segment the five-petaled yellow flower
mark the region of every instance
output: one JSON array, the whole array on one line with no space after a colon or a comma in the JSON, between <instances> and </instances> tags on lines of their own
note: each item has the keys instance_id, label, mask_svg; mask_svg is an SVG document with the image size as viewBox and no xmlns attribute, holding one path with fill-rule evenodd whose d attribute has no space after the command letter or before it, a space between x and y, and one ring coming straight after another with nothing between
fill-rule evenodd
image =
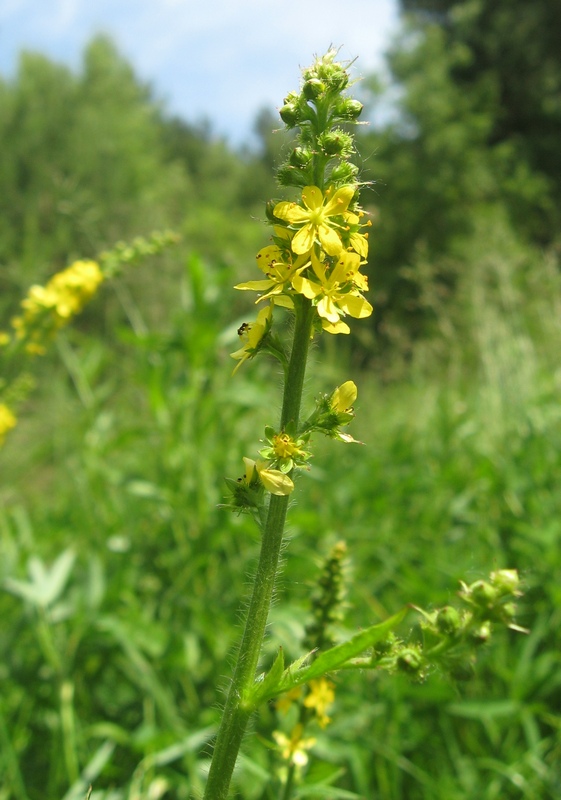
<instances>
[{"instance_id":1,"label":"five-petaled yellow flower","mask_svg":"<svg viewBox=\"0 0 561 800\"><path fill-rule=\"evenodd\" d=\"M312 263L316 274L320 279L320 283L298 275L294 278L293 283L295 290L309 299L316 301L317 312L322 319L323 329L331 333L349 333L350 329L347 324L341 321L341 317L347 315L360 319L370 316L373 309L371 305L358 291L355 287L357 283L357 273L349 272L348 256L353 254L343 254L348 257L341 257L328 275L320 260L312 253Z\"/></svg>"},{"instance_id":2,"label":"five-petaled yellow flower","mask_svg":"<svg viewBox=\"0 0 561 800\"><path fill-rule=\"evenodd\" d=\"M342 251L343 244L337 228L344 227L331 218L339 216L343 217L355 193L355 186L347 185L338 189L331 197L329 189L324 196L321 190L316 186L306 186L302 192L302 200L305 207L293 202L284 201L277 204L274 209L274 216L286 222L291 226L298 228L291 242L293 252L300 255L309 253L317 241L328 255L336 255Z\"/></svg>"}]
</instances>

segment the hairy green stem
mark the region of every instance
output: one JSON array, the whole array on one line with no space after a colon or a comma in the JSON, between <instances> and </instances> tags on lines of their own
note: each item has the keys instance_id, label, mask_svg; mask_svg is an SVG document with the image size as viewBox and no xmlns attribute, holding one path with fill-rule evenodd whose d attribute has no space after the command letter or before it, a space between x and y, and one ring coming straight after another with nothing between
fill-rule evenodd
<instances>
[{"instance_id":1,"label":"hairy green stem","mask_svg":"<svg viewBox=\"0 0 561 800\"><path fill-rule=\"evenodd\" d=\"M243 736L253 709L246 699L255 679L278 568L289 497L271 495L266 522L263 531L261 549L243 635L234 672L217 737L204 796L204 800L226 800L233 771ZM283 430L290 421L298 425L313 315L313 310L309 301L302 297L296 306L295 327L291 354L285 383L280 426Z\"/></svg>"}]
</instances>

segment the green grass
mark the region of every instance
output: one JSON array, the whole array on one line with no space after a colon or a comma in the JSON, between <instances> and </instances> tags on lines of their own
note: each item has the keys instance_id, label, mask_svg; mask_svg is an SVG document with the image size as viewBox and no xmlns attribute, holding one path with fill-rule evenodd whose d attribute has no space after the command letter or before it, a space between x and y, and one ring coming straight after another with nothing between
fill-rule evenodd
<instances>
[{"instance_id":1,"label":"green grass","mask_svg":"<svg viewBox=\"0 0 561 800\"><path fill-rule=\"evenodd\" d=\"M231 276L192 259L178 279L177 301L163 325L142 331L121 324L110 343L74 329L42 367L44 375L23 421L2 450L3 485L0 496L0 613L4 622L0 631L0 800L81 799L92 781L94 800L196 796L202 789L224 685L230 672L248 580L257 552L257 533L250 520L219 509L225 492L221 477L240 474L243 455L254 456L265 423L277 420L279 375L271 365L257 361L232 379L230 357L238 320L232 318ZM281 643L289 657L297 657L321 556L341 537L347 541L350 557L347 618L340 637L383 619L407 603L429 606L452 602L460 579L475 580L500 567L518 568L526 589L518 620L532 633L500 632L481 653L475 679L458 685L435 673L418 685L399 675L338 675L333 724L320 734L300 797L400 800L552 800L561 794L561 664L559 631L561 620L561 420L558 373L553 369L559 331L554 319L556 278L549 263L535 261L532 274L501 261L487 283L474 274L460 323L451 317L446 361L441 361L441 339L433 351L419 346L407 380L384 384L376 374L349 372L349 360L331 355L333 341L314 354L307 399L352 377L360 387L353 433L367 446L317 441L312 471L301 478L290 514L290 538L269 631L267 660ZM242 800L274 798L275 753L263 743L279 723L272 708L261 709L235 779Z\"/></svg>"}]
</instances>

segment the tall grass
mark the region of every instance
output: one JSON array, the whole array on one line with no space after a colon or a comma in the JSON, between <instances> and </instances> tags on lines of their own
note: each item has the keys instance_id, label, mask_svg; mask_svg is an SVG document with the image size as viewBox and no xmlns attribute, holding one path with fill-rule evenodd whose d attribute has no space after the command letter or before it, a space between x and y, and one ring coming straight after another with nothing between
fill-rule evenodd
<instances>
[{"instance_id":1,"label":"tall grass","mask_svg":"<svg viewBox=\"0 0 561 800\"><path fill-rule=\"evenodd\" d=\"M247 574L258 544L246 519L223 513L221 477L234 472L263 407L271 404L278 376L261 364L233 382L227 351L237 326L228 306L230 275L192 258L180 276L176 303L161 326L119 327L114 344L76 332L67 334L27 417L3 449L0 524L1 631L0 799L82 798L92 782L92 800L196 796L201 790L218 714L214 688L229 671ZM318 738L315 763L298 792L300 797L406 800L556 799L561 792L561 681L559 632L561 620L561 416L559 400L560 276L554 258L523 249L501 219L482 218L477 236L458 247L458 303L430 298L438 324L433 340L417 345L407 378L387 383L367 372L361 379L360 411L354 433L366 446L318 452L318 463L291 514L291 548L278 591L284 598L272 615L270 640L296 656L323 547L344 537L351 557L347 617L348 628L371 625L406 603L446 603L460 578L476 580L493 568L519 568L526 586L521 622L532 630L527 637L503 632L482 654L474 680L456 685L432 674L421 686L398 676L338 676L334 723ZM274 753L268 746L276 711L262 709L234 780L243 800L271 799ZM332 387L328 368L311 368L309 394ZM127 313L134 318L135 299L130 296ZM232 453L233 432L241 450Z\"/></svg>"}]
</instances>

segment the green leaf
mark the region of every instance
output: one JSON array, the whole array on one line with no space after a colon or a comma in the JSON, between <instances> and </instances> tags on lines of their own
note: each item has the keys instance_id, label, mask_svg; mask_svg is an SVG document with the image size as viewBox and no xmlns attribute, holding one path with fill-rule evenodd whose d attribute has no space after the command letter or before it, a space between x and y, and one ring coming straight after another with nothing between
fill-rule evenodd
<instances>
[{"instance_id":1,"label":"green leaf","mask_svg":"<svg viewBox=\"0 0 561 800\"><path fill-rule=\"evenodd\" d=\"M301 667L311 654L307 654L291 664L284 671L280 679L275 682L271 681L265 689L264 685L265 681L260 685L258 696L260 702L271 699L297 686L341 668L351 659L359 655L384 638L396 627L402 622L408 612L409 608L405 608L385 621L361 631L350 639L318 655L309 666ZM278 662L278 658L273 666L271 673Z\"/></svg>"},{"instance_id":2,"label":"green leaf","mask_svg":"<svg viewBox=\"0 0 561 800\"><path fill-rule=\"evenodd\" d=\"M281 647L271 668L262 680L256 681L250 691L248 699L248 704L253 707L257 707L264 699L274 696L284 671L284 655Z\"/></svg>"}]
</instances>

